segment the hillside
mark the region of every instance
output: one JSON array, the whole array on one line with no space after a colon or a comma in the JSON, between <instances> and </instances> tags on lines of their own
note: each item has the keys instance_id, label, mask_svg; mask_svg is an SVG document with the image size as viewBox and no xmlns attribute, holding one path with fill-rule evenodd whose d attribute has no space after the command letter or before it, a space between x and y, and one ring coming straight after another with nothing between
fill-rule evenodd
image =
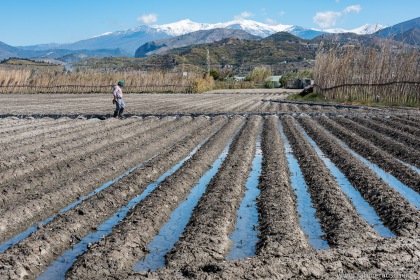
<instances>
[{"instance_id":1,"label":"hillside","mask_svg":"<svg viewBox=\"0 0 420 280\"><path fill-rule=\"evenodd\" d=\"M397 24L387 28L382 29L372 34L375 36L383 38L387 38L392 39L397 41L401 41L409 44L414 45L420 46L420 17L414 19Z\"/></svg>"},{"instance_id":2,"label":"hillside","mask_svg":"<svg viewBox=\"0 0 420 280\"><path fill-rule=\"evenodd\" d=\"M136 50L135 57L137 58L149 56L151 55L162 54L172 49L193 45L209 43L215 42L227 38L245 39L256 40L262 38L257 36L250 34L242 30L234 29L228 29L216 28L218 29L204 30L189 33L184 35L176 36L171 38L153 41L147 43L141 46Z\"/></svg>"},{"instance_id":3,"label":"hillside","mask_svg":"<svg viewBox=\"0 0 420 280\"><path fill-rule=\"evenodd\" d=\"M305 40L284 32L280 32L261 40L244 40L231 38L212 43L190 46L169 50L165 55L149 57L144 60L144 64L153 65L160 68L170 69L177 67L189 68L193 66L205 71L207 67L207 49L209 52L210 63L212 68L221 69L228 69L238 72L246 72L255 67L263 65L272 67L275 72L281 72L289 66L294 67L289 63L298 63L303 67L315 58L317 46L313 44L309 44L309 41Z\"/></svg>"},{"instance_id":4,"label":"hillside","mask_svg":"<svg viewBox=\"0 0 420 280\"><path fill-rule=\"evenodd\" d=\"M391 38L394 40L399 41L405 42L406 43L412 45L420 46L420 28L415 28L402 33L393 35Z\"/></svg>"},{"instance_id":5,"label":"hillside","mask_svg":"<svg viewBox=\"0 0 420 280\"><path fill-rule=\"evenodd\" d=\"M401 45L401 42L385 38L378 37L373 35L359 35L352 33L341 33L337 34L324 34L315 38L315 39L311 40L312 43L319 44L322 42L325 45L333 45L337 44L346 45L357 45L372 46L385 44L389 44L397 46Z\"/></svg>"}]
</instances>

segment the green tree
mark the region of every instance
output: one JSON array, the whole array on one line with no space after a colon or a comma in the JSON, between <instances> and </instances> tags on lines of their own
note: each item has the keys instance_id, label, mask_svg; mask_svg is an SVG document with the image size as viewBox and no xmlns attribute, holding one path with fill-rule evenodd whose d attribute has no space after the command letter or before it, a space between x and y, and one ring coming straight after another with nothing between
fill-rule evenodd
<instances>
[{"instance_id":1,"label":"green tree","mask_svg":"<svg viewBox=\"0 0 420 280\"><path fill-rule=\"evenodd\" d=\"M210 72L210 76L212 76L215 81L219 79L220 76L218 71L214 69L211 69Z\"/></svg>"}]
</instances>

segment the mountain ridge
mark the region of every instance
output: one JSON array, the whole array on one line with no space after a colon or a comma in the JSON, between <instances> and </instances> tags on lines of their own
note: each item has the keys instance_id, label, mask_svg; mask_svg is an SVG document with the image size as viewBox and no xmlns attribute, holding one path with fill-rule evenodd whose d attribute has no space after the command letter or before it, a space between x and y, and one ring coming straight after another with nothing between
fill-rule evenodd
<instances>
[{"instance_id":1,"label":"mountain ridge","mask_svg":"<svg viewBox=\"0 0 420 280\"><path fill-rule=\"evenodd\" d=\"M207 30L219 28L232 29L238 29L243 30L253 35L261 37L267 37L277 32L281 32L285 31L297 36L301 36L305 39L312 39L327 32L324 31L297 26L281 24L275 25L270 25L250 20L242 19L235 20L222 23L211 24L205 23L198 23L186 19L174 23L159 25L143 25L133 28L125 30L113 32L107 32L96 36L71 43L61 44L48 44L28 46L22 48L33 50L44 50L54 48L68 49L72 50L85 49L108 48L121 48L133 56L138 47L148 42L156 40L164 39L189 33L202 30ZM340 29L340 32L363 32L366 28L361 31L359 27L353 30L348 30Z\"/></svg>"}]
</instances>

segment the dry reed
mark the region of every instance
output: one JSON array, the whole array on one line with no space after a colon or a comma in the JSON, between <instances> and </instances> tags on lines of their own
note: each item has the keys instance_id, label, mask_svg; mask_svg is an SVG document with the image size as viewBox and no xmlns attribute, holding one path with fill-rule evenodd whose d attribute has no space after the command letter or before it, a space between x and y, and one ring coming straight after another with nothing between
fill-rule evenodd
<instances>
[{"instance_id":1,"label":"dry reed","mask_svg":"<svg viewBox=\"0 0 420 280\"><path fill-rule=\"evenodd\" d=\"M141 71L119 72L107 72L91 70L79 71L72 72L52 70L27 69L23 68L17 69L0 69L0 93L94 93L109 92L116 83L120 80L124 80L125 84L125 92L134 92L138 93L145 92L190 92L197 88L197 84L203 83L201 75L193 75L183 76L182 73L164 72L145 72Z\"/></svg>"},{"instance_id":2,"label":"dry reed","mask_svg":"<svg viewBox=\"0 0 420 280\"><path fill-rule=\"evenodd\" d=\"M352 101L382 102L406 105L420 103L420 73L419 69L420 63L419 48L409 47L402 44L400 47L389 44L385 44L380 46L339 46L326 50L321 48L317 55L315 64L314 75L314 81L317 86L316 90L325 98Z\"/></svg>"}]
</instances>

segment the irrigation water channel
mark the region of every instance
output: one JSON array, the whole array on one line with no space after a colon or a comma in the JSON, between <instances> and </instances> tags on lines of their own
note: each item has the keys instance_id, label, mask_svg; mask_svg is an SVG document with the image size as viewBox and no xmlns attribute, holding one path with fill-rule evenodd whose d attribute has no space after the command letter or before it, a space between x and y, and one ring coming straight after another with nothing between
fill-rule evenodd
<instances>
[{"instance_id":1,"label":"irrigation water channel","mask_svg":"<svg viewBox=\"0 0 420 280\"><path fill-rule=\"evenodd\" d=\"M240 130L241 126L229 140L222 152L212 165L212 167L201 177L197 183L191 190L185 201L178 206L172 213L168 222L163 226L147 248L149 252L144 259L135 264L133 268L134 271L154 271L165 266L165 255L172 249L174 245L179 239L190 218L193 211L199 200L206 190L207 186L218 171L228 154L232 141Z\"/></svg>"},{"instance_id":2,"label":"irrigation water channel","mask_svg":"<svg viewBox=\"0 0 420 280\"><path fill-rule=\"evenodd\" d=\"M329 245L327 241L321 237L324 233L318 218L314 217L316 211L313 205L308 191L308 187L305 181L298 162L294 156L292 149L284 131L281 121L279 121L278 126L279 126L280 134L283 140L285 147L286 157L291 175L290 178L292 187L297 198L297 210L299 214L299 219L301 227L304 232L308 237L309 244L315 249L330 249Z\"/></svg>"},{"instance_id":3,"label":"irrigation water channel","mask_svg":"<svg viewBox=\"0 0 420 280\"><path fill-rule=\"evenodd\" d=\"M345 148L353 155L360 160L372 170L385 182L392 187L398 192L413 205L420 211L420 195L415 191L400 181L395 177L389 173L388 173L379 167L375 164L369 161L354 151L349 147L344 142L337 138L337 142L341 144Z\"/></svg>"},{"instance_id":4,"label":"irrigation water channel","mask_svg":"<svg viewBox=\"0 0 420 280\"><path fill-rule=\"evenodd\" d=\"M234 243L231 248L231 250L225 259L230 260L255 256L255 251L258 240L258 235L259 231L257 229L259 225L258 220L258 212L256 202L257 197L260 193L258 186L261 174L262 164L261 135L262 131L262 124L257 139L255 155L252 164L252 169L247 180L245 195L237 212L236 228L230 236L230 240Z\"/></svg>"},{"instance_id":5,"label":"irrigation water channel","mask_svg":"<svg viewBox=\"0 0 420 280\"><path fill-rule=\"evenodd\" d=\"M114 179L107 182L87 195L80 198L80 199L64 208L59 211L59 215L60 214L64 213L72 209L81 203L85 200L98 193L104 190L121 179L127 176L148 162L152 160L157 157L161 153L159 152L147 160L136 166L127 171ZM51 222L57 215L54 215L42 221L31 227L27 230L19 234L0 245L0 253L2 253L11 247L15 245L28 236L32 233L38 230L38 228Z\"/></svg>"},{"instance_id":6,"label":"irrigation water channel","mask_svg":"<svg viewBox=\"0 0 420 280\"><path fill-rule=\"evenodd\" d=\"M357 212L360 216L380 234L383 238L396 237L387 227L385 227L377 214L371 206L364 200L359 191L354 188L342 172L334 165L329 158L325 156L318 146L313 140L300 125L298 122L297 124L300 130L305 137L312 146L318 155L323 161L326 166L331 172L331 173L335 178L338 184L347 197L349 197Z\"/></svg>"},{"instance_id":7,"label":"irrigation water channel","mask_svg":"<svg viewBox=\"0 0 420 280\"><path fill-rule=\"evenodd\" d=\"M81 241L65 252L46 269L44 273L37 278L38 280L59 279L65 279L65 275L69 269L80 255L87 251L89 246L88 245L99 241L112 232L112 228L119 224L124 218L130 210L133 207L143 200L146 197L163 181L169 176L171 175L181 167L183 163L193 156L209 138L206 138L184 158L160 177L154 182L148 185L148 187L144 190L142 194L134 198L126 205L118 209L114 215L97 227L97 230L85 236Z\"/></svg>"}]
</instances>

